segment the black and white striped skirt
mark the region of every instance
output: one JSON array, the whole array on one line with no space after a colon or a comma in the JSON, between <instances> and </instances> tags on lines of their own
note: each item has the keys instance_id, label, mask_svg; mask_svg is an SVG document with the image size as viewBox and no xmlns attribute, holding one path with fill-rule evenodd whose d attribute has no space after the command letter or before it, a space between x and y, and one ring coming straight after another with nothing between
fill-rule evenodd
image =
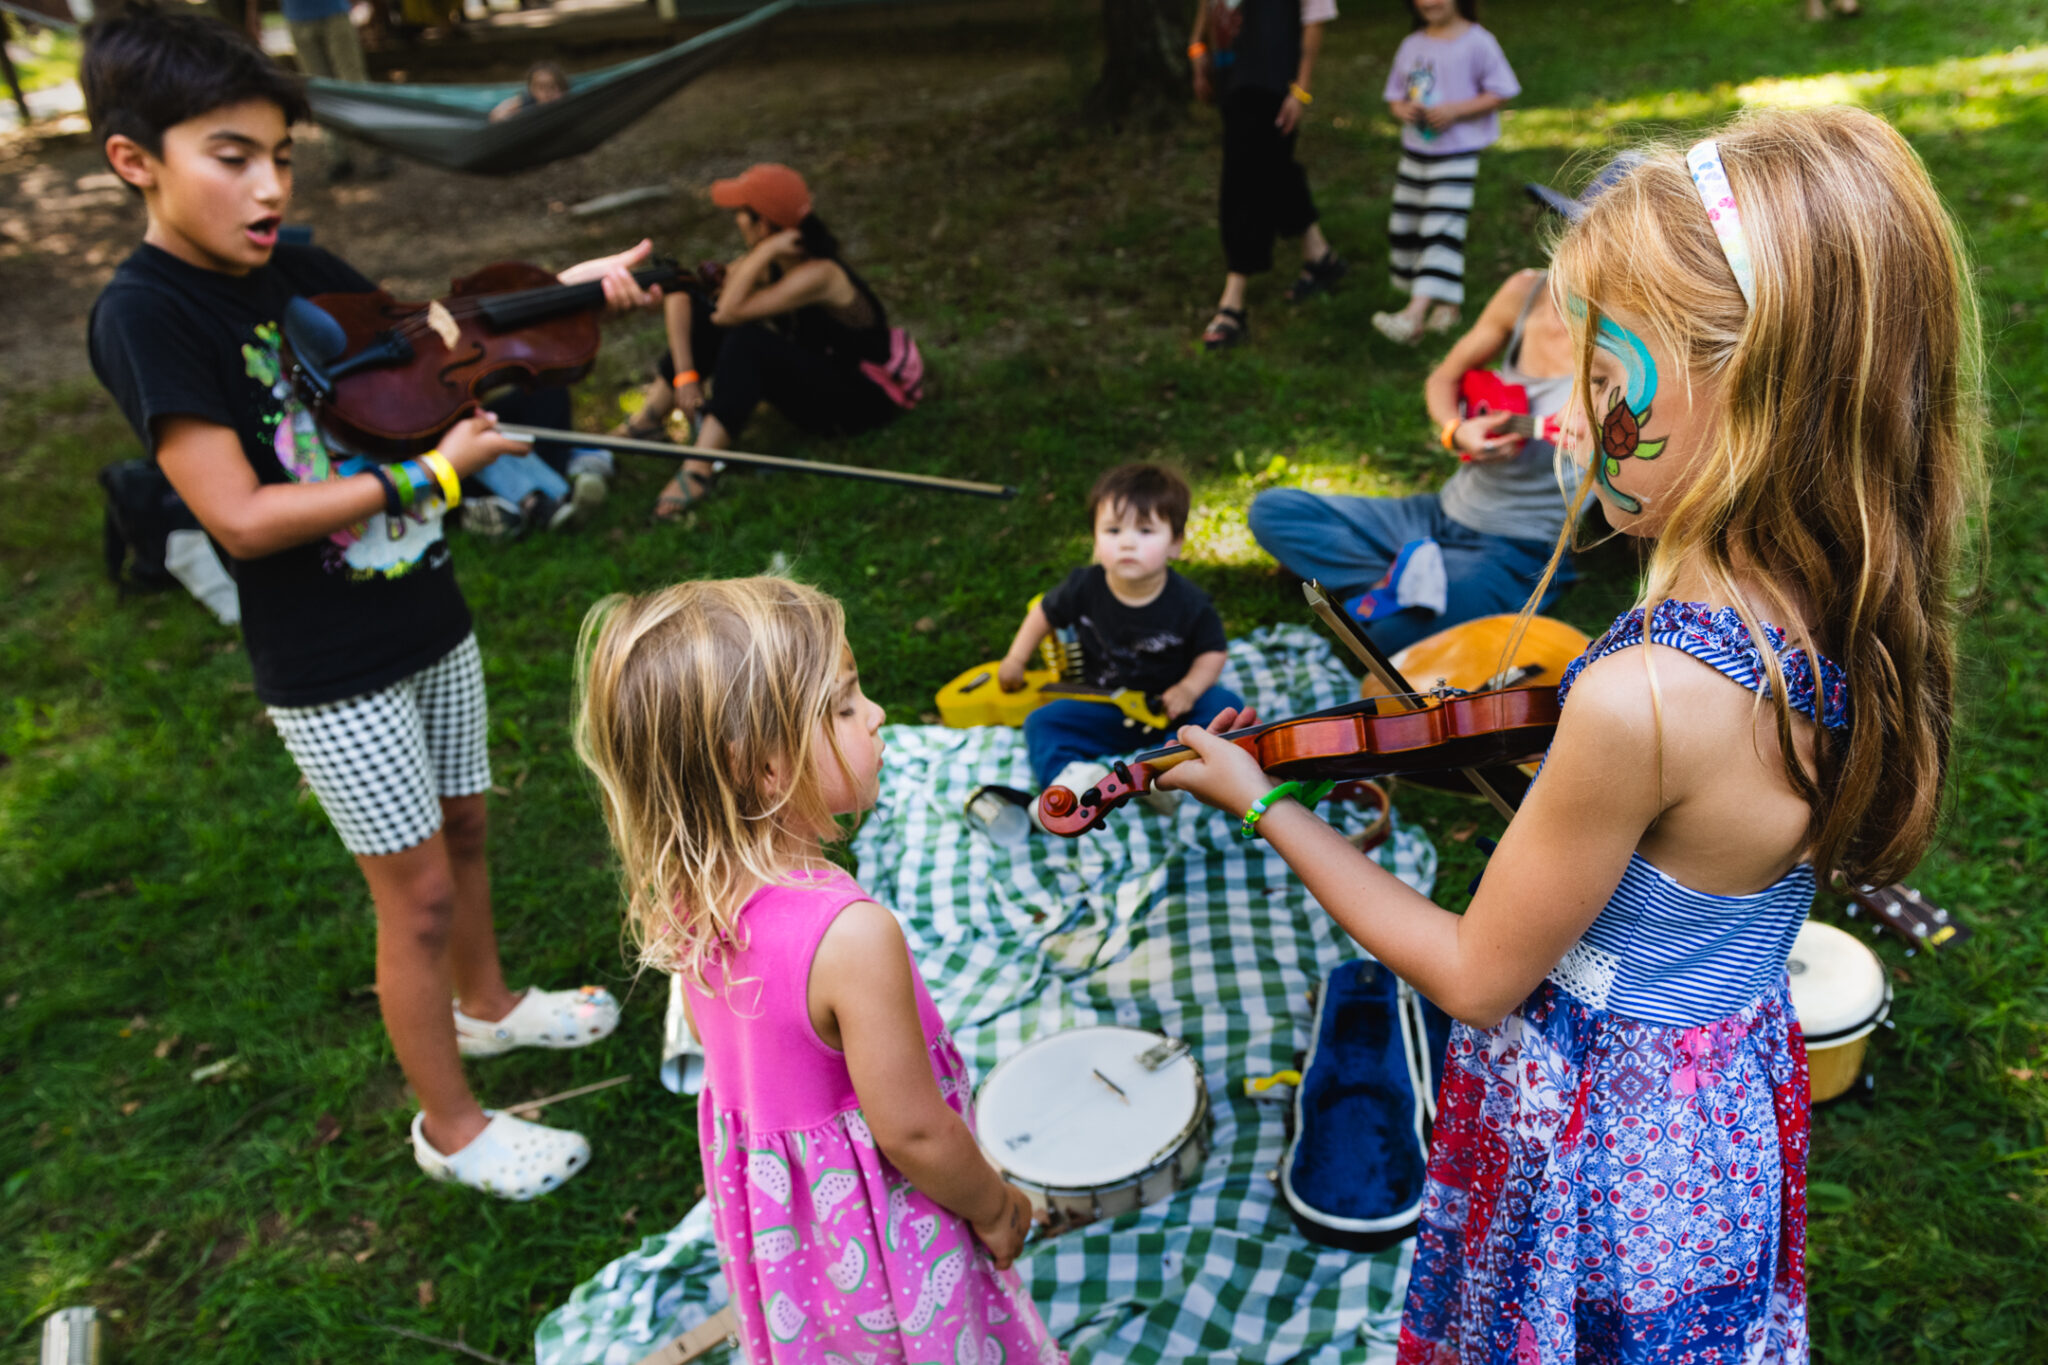
<instances>
[{"instance_id":1,"label":"black and white striped skirt","mask_svg":"<svg viewBox=\"0 0 2048 1365\"><path fill-rule=\"evenodd\" d=\"M1477 152L1433 156L1402 149L1389 224L1390 268L1393 285L1400 291L1457 305L1464 300L1464 248L1479 159Z\"/></svg>"}]
</instances>

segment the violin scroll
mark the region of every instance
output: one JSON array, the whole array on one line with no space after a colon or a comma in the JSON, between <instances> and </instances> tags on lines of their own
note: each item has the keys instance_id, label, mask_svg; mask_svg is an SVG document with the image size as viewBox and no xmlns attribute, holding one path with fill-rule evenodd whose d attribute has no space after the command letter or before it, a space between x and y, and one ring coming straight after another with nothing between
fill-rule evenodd
<instances>
[{"instance_id":1,"label":"violin scroll","mask_svg":"<svg viewBox=\"0 0 2048 1365\"><path fill-rule=\"evenodd\" d=\"M1108 814L1126 801L1151 789L1152 768L1142 760L1116 763L1107 775L1087 791L1078 794L1063 786L1049 786L1041 794L1037 805L1040 825L1050 833L1072 838L1100 825Z\"/></svg>"}]
</instances>

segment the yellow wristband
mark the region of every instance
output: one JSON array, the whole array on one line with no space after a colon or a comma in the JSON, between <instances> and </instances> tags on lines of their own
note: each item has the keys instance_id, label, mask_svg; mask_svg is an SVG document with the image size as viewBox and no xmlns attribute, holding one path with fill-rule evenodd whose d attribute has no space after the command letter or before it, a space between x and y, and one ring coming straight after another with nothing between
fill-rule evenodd
<instances>
[{"instance_id":1,"label":"yellow wristband","mask_svg":"<svg viewBox=\"0 0 2048 1365\"><path fill-rule=\"evenodd\" d=\"M447 510L452 510L460 504L462 494L460 481L452 465L437 448L420 457L420 462L433 474L443 493Z\"/></svg>"},{"instance_id":2,"label":"yellow wristband","mask_svg":"<svg viewBox=\"0 0 2048 1365\"><path fill-rule=\"evenodd\" d=\"M1457 448L1455 439L1456 433L1460 425L1459 420L1452 420L1445 423L1440 434L1440 442L1446 451L1455 452Z\"/></svg>"},{"instance_id":3,"label":"yellow wristband","mask_svg":"<svg viewBox=\"0 0 2048 1365\"><path fill-rule=\"evenodd\" d=\"M1299 103L1305 106L1313 104L1313 98L1309 91L1297 83L1290 83L1289 92Z\"/></svg>"}]
</instances>

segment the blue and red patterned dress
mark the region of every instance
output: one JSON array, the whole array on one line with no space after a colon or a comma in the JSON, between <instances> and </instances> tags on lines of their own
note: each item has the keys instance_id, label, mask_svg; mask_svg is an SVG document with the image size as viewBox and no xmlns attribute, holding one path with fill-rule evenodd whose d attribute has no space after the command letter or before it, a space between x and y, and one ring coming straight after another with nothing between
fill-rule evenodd
<instances>
[{"instance_id":1,"label":"blue and red patterned dress","mask_svg":"<svg viewBox=\"0 0 2048 1365\"><path fill-rule=\"evenodd\" d=\"M1810 1101L1805 1049L1788 997L1785 962L1816 889L1812 868L1798 865L1766 890L1735 898L1693 891L1634 855L1613 897L1584 935L1517 1011L1491 1030L1456 1025L1450 1043L1398 1355L1402 1365L1574 1365L1577 1361L1686 1365L1770 1365L1808 1360L1804 1251ZM1653 611L1647 638L1698 658L1751 690L1768 691L1764 662L1734 611L1667 601ZM1769 625L1765 642L1778 654L1793 708L1831 729L1849 723L1842 670L1823 658L1816 668ZM1585 664L1645 640L1641 609L1625 613L1562 678L1561 700Z\"/></svg>"}]
</instances>

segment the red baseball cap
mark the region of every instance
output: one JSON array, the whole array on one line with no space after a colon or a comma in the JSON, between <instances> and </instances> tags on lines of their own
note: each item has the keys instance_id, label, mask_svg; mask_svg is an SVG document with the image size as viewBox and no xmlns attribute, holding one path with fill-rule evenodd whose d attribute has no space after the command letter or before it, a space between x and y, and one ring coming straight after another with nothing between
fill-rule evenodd
<instances>
[{"instance_id":1,"label":"red baseball cap","mask_svg":"<svg viewBox=\"0 0 2048 1365\"><path fill-rule=\"evenodd\" d=\"M717 206L728 209L746 208L778 229L794 228L811 213L812 203L810 192L803 178L793 169L777 163L759 163L750 167L738 177L713 181L710 191L711 200Z\"/></svg>"}]
</instances>

